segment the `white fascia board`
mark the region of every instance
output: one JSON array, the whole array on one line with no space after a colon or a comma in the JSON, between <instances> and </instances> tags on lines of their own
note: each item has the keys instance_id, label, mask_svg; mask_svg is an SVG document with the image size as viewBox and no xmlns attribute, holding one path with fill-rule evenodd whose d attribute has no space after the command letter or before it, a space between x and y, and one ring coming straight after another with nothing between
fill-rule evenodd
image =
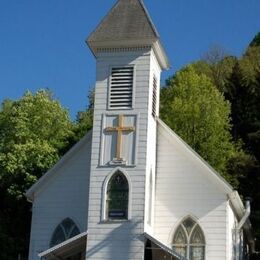
<instances>
[{"instance_id":1,"label":"white fascia board","mask_svg":"<svg viewBox=\"0 0 260 260\"><path fill-rule=\"evenodd\" d=\"M233 192L228 194L229 200L230 198L231 205L233 209L236 216L237 216L239 222L243 217L244 215L246 210L240 196L239 195L237 191L233 191ZM249 220L247 220L245 224L245 228L247 229L251 229L251 224Z\"/></svg>"},{"instance_id":2,"label":"white fascia board","mask_svg":"<svg viewBox=\"0 0 260 260\"><path fill-rule=\"evenodd\" d=\"M215 170L196 152L180 137L169 127L164 123L161 119L157 118L157 121L160 126L173 138L173 140L183 147L192 158L198 162L200 166L207 170L211 175L214 179L222 188L225 192L227 194L232 193L234 190L232 186Z\"/></svg>"},{"instance_id":3,"label":"white fascia board","mask_svg":"<svg viewBox=\"0 0 260 260\"><path fill-rule=\"evenodd\" d=\"M136 49L141 48L139 49L153 48L154 51L160 65L163 70L166 70L170 68L170 66L168 58L166 53L159 39L154 38L150 38L148 39L139 39L131 40L125 39L127 40L113 41L103 41L97 42L99 41L91 42L92 41L87 42L87 43L89 47L92 51L95 57L97 57L99 52L102 51L111 50L116 51L121 49L128 49L130 50L136 48Z\"/></svg>"},{"instance_id":4,"label":"white fascia board","mask_svg":"<svg viewBox=\"0 0 260 260\"><path fill-rule=\"evenodd\" d=\"M243 216L245 211L245 208L241 199L237 191L234 191L230 193L229 192L228 196L230 200L232 206L235 211L235 213L238 218L239 221Z\"/></svg>"},{"instance_id":5,"label":"white fascia board","mask_svg":"<svg viewBox=\"0 0 260 260\"><path fill-rule=\"evenodd\" d=\"M230 200L231 206L233 210L235 215L237 216L239 222L242 219L246 211L246 210L242 201L237 191L233 191L232 193L228 194L228 196ZM243 227L244 230L247 238L251 246L253 253L255 249L255 241L252 229L252 225L249 219L247 219Z\"/></svg>"},{"instance_id":6,"label":"white fascia board","mask_svg":"<svg viewBox=\"0 0 260 260\"><path fill-rule=\"evenodd\" d=\"M86 135L69 150L54 166L43 175L42 176L38 181L29 188L25 194L29 202L33 202L34 198L34 195L37 190L49 180L66 161L72 157L74 153L82 147L84 143L90 140L91 140L92 134L92 130L89 130Z\"/></svg>"},{"instance_id":7,"label":"white fascia board","mask_svg":"<svg viewBox=\"0 0 260 260\"><path fill-rule=\"evenodd\" d=\"M88 232L89 231L85 231L85 232L79 234L59 244L44 251L38 254L38 255L40 258L48 256L48 255L53 253L58 250L61 250L70 244L79 240L82 238L87 236Z\"/></svg>"},{"instance_id":8,"label":"white fascia board","mask_svg":"<svg viewBox=\"0 0 260 260\"><path fill-rule=\"evenodd\" d=\"M159 41L161 40L157 40L153 45L153 48L157 58L160 65L163 70L167 70L170 69L170 65L169 60L164 48L163 47L161 42Z\"/></svg>"},{"instance_id":9,"label":"white fascia board","mask_svg":"<svg viewBox=\"0 0 260 260\"><path fill-rule=\"evenodd\" d=\"M105 50L115 50L123 48L127 49L136 48L144 48L151 47L155 41L155 38L151 38L147 39L141 39L129 40L129 39L113 41L88 41L87 43L89 47L92 51L95 57L97 57L98 53L104 49Z\"/></svg>"}]
</instances>

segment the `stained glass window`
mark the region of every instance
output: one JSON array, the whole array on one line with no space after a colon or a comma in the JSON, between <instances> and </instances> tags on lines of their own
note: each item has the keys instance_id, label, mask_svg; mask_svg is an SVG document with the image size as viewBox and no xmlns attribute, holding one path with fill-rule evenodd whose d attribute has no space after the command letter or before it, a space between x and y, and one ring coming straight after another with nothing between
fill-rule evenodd
<instances>
[{"instance_id":1,"label":"stained glass window","mask_svg":"<svg viewBox=\"0 0 260 260\"><path fill-rule=\"evenodd\" d=\"M185 228L189 236L189 233L190 235L192 229L196 223L195 222L193 219L189 218L188 218L183 221L183 225Z\"/></svg>"},{"instance_id":2,"label":"stained glass window","mask_svg":"<svg viewBox=\"0 0 260 260\"><path fill-rule=\"evenodd\" d=\"M119 171L113 175L109 181L107 188L107 199L106 203L107 209L107 219L114 220L127 219L128 217L128 213L129 187L128 182L125 176Z\"/></svg>"},{"instance_id":3,"label":"stained glass window","mask_svg":"<svg viewBox=\"0 0 260 260\"><path fill-rule=\"evenodd\" d=\"M185 257L189 260L204 260L205 258L205 241L203 233L201 229L197 223L191 218L189 217L184 220L179 226L176 230L173 240L173 248L176 252Z\"/></svg>"},{"instance_id":4,"label":"stained glass window","mask_svg":"<svg viewBox=\"0 0 260 260\"><path fill-rule=\"evenodd\" d=\"M174 246L173 246L176 252L183 256L186 256L187 254L187 243L188 243L184 228L181 226L179 226L175 233L173 242L174 244Z\"/></svg>"},{"instance_id":5,"label":"stained glass window","mask_svg":"<svg viewBox=\"0 0 260 260\"><path fill-rule=\"evenodd\" d=\"M79 234L80 232L78 228L74 222L70 219L68 218L64 220L56 227L56 228L52 236L50 244L50 247L52 247L63 242L68 239L73 237Z\"/></svg>"}]
</instances>

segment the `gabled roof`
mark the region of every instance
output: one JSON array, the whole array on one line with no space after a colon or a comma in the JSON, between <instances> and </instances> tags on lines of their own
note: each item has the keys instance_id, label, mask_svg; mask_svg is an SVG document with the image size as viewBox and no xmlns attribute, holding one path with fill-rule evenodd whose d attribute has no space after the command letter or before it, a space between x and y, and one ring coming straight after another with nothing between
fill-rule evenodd
<instances>
[{"instance_id":1,"label":"gabled roof","mask_svg":"<svg viewBox=\"0 0 260 260\"><path fill-rule=\"evenodd\" d=\"M99 49L110 48L138 47L149 46L154 48L157 57L162 68L165 69L169 68L169 64L168 59L162 46L160 40L159 35L142 1L143 0L119 0L110 11L103 19L94 31L89 36L86 41L95 56Z\"/></svg>"},{"instance_id":2,"label":"gabled roof","mask_svg":"<svg viewBox=\"0 0 260 260\"><path fill-rule=\"evenodd\" d=\"M47 182L54 176L59 168L70 158L87 142L90 142L91 140L92 134L92 130L88 132L87 133L87 134L69 150L57 163L40 178L35 184L31 186L29 190L27 190L26 194L25 194L28 200L28 201L33 202L35 192L36 192Z\"/></svg>"}]
</instances>

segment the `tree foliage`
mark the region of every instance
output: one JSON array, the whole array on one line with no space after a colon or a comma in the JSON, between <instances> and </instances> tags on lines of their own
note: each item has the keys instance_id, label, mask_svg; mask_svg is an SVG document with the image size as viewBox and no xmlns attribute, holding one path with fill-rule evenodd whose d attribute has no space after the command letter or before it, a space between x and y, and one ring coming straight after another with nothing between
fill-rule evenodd
<instances>
[{"instance_id":1,"label":"tree foliage","mask_svg":"<svg viewBox=\"0 0 260 260\"><path fill-rule=\"evenodd\" d=\"M232 127L231 131L234 141L240 144L240 148L235 157L230 160L227 166L227 170L230 175L236 175L238 178L238 188L240 192L244 197L248 196L252 197L252 220L257 238L258 244L258 248L260 248L260 190L259 192L260 183L260 95L260 33L258 33L250 44L242 57L238 58L226 55L220 59L221 55L212 54L206 55L204 59L194 63L193 66L196 72L200 75L206 75L211 81L231 104L231 123ZM207 60L207 57L218 57L215 59L211 58Z\"/></svg>"},{"instance_id":2,"label":"tree foliage","mask_svg":"<svg viewBox=\"0 0 260 260\"><path fill-rule=\"evenodd\" d=\"M227 91L225 94L226 98L232 103L232 119L233 127L232 132L235 139L241 139L243 142L243 148L249 155L251 159L244 162L244 166L239 168L243 170L244 175L239 180L239 190L243 195L252 197L252 217L251 217L257 238L258 249L260 246L260 189L259 191L260 184L260 46L253 45L253 47L249 47L245 53L236 63L227 85Z\"/></svg>"},{"instance_id":3,"label":"tree foliage","mask_svg":"<svg viewBox=\"0 0 260 260\"><path fill-rule=\"evenodd\" d=\"M2 105L0 112L0 196L1 200L0 209L0 244L6 246L5 250L0 250L0 259L17 259L18 252L26 254L25 250L29 240L30 214L29 207L24 195L25 191L44 173L57 161L64 147L68 145L68 140L72 133L72 124L70 121L67 110L62 107L58 101L54 99L49 91L41 90L34 94L28 92L20 99L16 101L10 100L5 100Z\"/></svg>"},{"instance_id":4,"label":"tree foliage","mask_svg":"<svg viewBox=\"0 0 260 260\"><path fill-rule=\"evenodd\" d=\"M69 119L68 113L57 101L53 99L50 92L41 90L34 95L28 91L19 101L12 101L8 100L3 102L0 114L0 166L1 172L0 181L8 186L8 192L17 197L22 197L24 191L28 188L48 169L56 162L59 157L59 152L64 145L66 145L67 139L72 133L72 125Z\"/></svg>"},{"instance_id":5,"label":"tree foliage","mask_svg":"<svg viewBox=\"0 0 260 260\"><path fill-rule=\"evenodd\" d=\"M92 130L93 121L94 103L94 99L95 95L94 90L91 90L88 97L89 103L86 110L84 111L79 111L77 115L76 121L76 125L74 131L75 134L74 137L76 141L83 137L91 128Z\"/></svg>"},{"instance_id":6,"label":"tree foliage","mask_svg":"<svg viewBox=\"0 0 260 260\"><path fill-rule=\"evenodd\" d=\"M260 32L258 32L255 36L254 38L249 45L249 47L251 47L260 46Z\"/></svg>"},{"instance_id":7,"label":"tree foliage","mask_svg":"<svg viewBox=\"0 0 260 260\"><path fill-rule=\"evenodd\" d=\"M218 46L218 47L211 48L204 56L202 60L197 61L192 64L194 68L199 75L203 74L209 77L214 85L216 86L221 93L225 93L227 91L226 87L229 80L229 78L233 71L233 69L237 60L237 58L233 56L227 55L227 54L222 48Z\"/></svg>"},{"instance_id":8,"label":"tree foliage","mask_svg":"<svg viewBox=\"0 0 260 260\"><path fill-rule=\"evenodd\" d=\"M231 127L230 122L230 103L224 100L223 96L212 83L210 79L204 74L199 75L195 70L193 66L189 66L176 74L172 79L168 81L169 85L162 89L161 100L161 118L175 131L208 162L217 170L221 172L229 181L234 182L235 178L226 174L227 161L235 155L236 149L231 140L231 136L230 131Z\"/></svg>"}]
</instances>

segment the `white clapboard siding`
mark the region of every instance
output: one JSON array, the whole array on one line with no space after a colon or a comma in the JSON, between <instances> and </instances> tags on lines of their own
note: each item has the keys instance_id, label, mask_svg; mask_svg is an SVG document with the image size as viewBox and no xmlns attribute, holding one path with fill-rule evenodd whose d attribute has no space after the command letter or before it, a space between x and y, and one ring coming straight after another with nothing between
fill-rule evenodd
<instances>
[{"instance_id":1,"label":"white clapboard siding","mask_svg":"<svg viewBox=\"0 0 260 260\"><path fill-rule=\"evenodd\" d=\"M50 239L57 225L65 218L71 218L76 224L81 232L86 231L87 227L88 190L89 184L89 173L91 145L91 138L88 138L81 146L81 147L75 151L56 171L52 172L52 174L43 186L39 188L35 194L32 211L31 239L30 240L30 260L39 260L38 253L42 252L49 248Z\"/></svg>"},{"instance_id":2,"label":"white clapboard siding","mask_svg":"<svg viewBox=\"0 0 260 260\"><path fill-rule=\"evenodd\" d=\"M95 93L95 112L93 130L90 188L90 193L88 227L87 259L121 259L142 259L144 254L144 244L141 238L144 232L146 175L151 166L154 168L155 161L156 139L156 124L151 112L152 87L152 83L151 79L153 75L152 71L156 71L157 78L160 79L160 69L154 67L158 65L153 61L154 57L152 50L133 51L126 52L100 53L97 58L97 79ZM123 167L123 169L128 175L131 182L131 198L130 221L122 222L117 224L102 222L101 217L103 192L103 186L107 177L116 167L98 167L100 160L102 116L111 113L110 107L112 109L112 113L121 114L137 115L137 127L136 125L137 142L135 147L136 157L135 167ZM125 110L126 106L111 107L111 101L116 102L115 94L123 96L122 102L129 102L132 97L131 110ZM130 90L131 82L134 87ZM114 82L119 82L120 87ZM114 80L114 77L122 78ZM124 90L124 94L119 92ZM123 68L126 68L127 73Z\"/></svg>"},{"instance_id":3,"label":"white clapboard siding","mask_svg":"<svg viewBox=\"0 0 260 260\"><path fill-rule=\"evenodd\" d=\"M145 193L145 232L151 235L153 234L154 212L155 185L156 165L156 155L157 151L156 149L157 133L157 129L156 125L157 125L155 117L158 116L159 108L159 96L160 90L159 85L155 93L153 86L154 81L153 80L155 76L160 83L161 70L156 57L153 51L151 53L150 71L149 80L149 91L148 96L149 94L148 105L148 113L146 117L147 122L143 124L147 124L147 131L141 134L147 135L148 142L147 151L146 161L147 165L146 172L146 177L145 186L146 184ZM154 104L154 96L155 94L157 95L156 100L156 104ZM153 116L154 105L156 106L156 112Z\"/></svg>"},{"instance_id":4,"label":"white clapboard siding","mask_svg":"<svg viewBox=\"0 0 260 260\"><path fill-rule=\"evenodd\" d=\"M170 247L172 242L174 231L183 218L190 215L196 219L200 225L205 235L206 241L206 259L214 260L225 259L232 259L227 257L227 194L220 187L218 183L214 183L214 178L211 178L212 172L203 167L189 156L186 146L174 140L174 136L169 134L159 122L158 127L157 160L156 188L155 203L155 223L154 232L155 236Z\"/></svg>"}]
</instances>

